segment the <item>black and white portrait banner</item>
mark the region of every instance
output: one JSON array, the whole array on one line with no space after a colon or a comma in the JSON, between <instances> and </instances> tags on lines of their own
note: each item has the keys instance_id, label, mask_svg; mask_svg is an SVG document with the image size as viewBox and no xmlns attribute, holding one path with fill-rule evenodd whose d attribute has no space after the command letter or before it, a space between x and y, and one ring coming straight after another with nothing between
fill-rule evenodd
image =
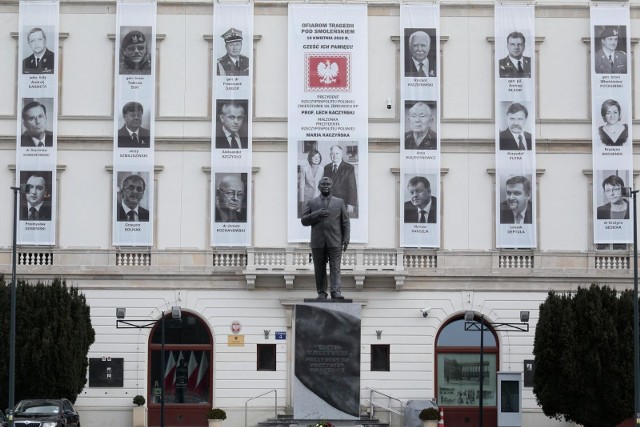
<instances>
[{"instance_id":1,"label":"black and white portrait banner","mask_svg":"<svg viewBox=\"0 0 640 427\"><path fill-rule=\"evenodd\" d=\"M501 248L536 248L536 185L535 116L536 110L535 87L536 78L535 55L535 9L533 5L509 5L497 3L495 7L495 85L496 201L496 247Z\"/></svg>"},{"instance_id":2,"label":"black and white portrait banner","mask_svg":"<svg viewBox=\"0 0 640 427\"><path fill-rule=\"evenodd\" d=\"M592 127L593 179L593 207L594 243L600 244L615 243L633 243L632 207L629 197L624 192L624 187L633 187L632 114L632 91L630 37L630 13L628 4L617 4L605 5L601 3L591 7L591 51Z\"/></svg>"},{"instance_id":3,"label":"black and white portrait banner","mask_svg":"<svg viewBox=\"0 0 640 427\"><path fill-rule=\"evenodd\" d=\"M56 188L58 83L59 1L19 1L18 79L16 161L16 184L24 189L17 208L19 220L17 238L18 244L33 245L54 245L56 238Z\"/></svg>"},{"instance_id":4,"label":"black and white portrait banner","mask_svg":"<svg viewBox=\"0 0 640 427\"><path fill-rule=\"evenodd\" d=\"M351 242L367 243L368 237L368 107L367 8L365 4L318 5L314 4L289 4L288 81L289 102L288 117L288 241L293 242L309 242L310 228L301 226L300 219L304 204L319 194L318 181L325 176L333 180L333 195L344 200L351 219Z\"/></svg>"},{"instance_id":5,"label":"black and white portrait banner","mask_svg":"<svg viewBox=\"0 0 640 427\"><path fill-rule=\"evenodd\" d=\"M440 244L440 103L439 4L400 4L401 86L401 117L400 150L401 156L400 191L400 247L421 247L438 248Z\"/></svg>"},{"instance_id":6,"label":"black and white portrait banner","mask_svg":"<svg viewBox=\"0 0 640 427\"><path fill-rule=\"evenodd\" d=\"M113 246L153 246L153 238L155 97L156 9L156 2L117 2L114 116L113 222Z\"/></svg>"},{"instance_id":7,"label":"black and white portrait banner","mask_svg":"<svg viewBox=\"0 0 640 427\"><path fill-rule=\"evenodd\" d=\"M252 167L252 119L253 43L253 2L226 4L215 2L213 17L213 83L211 173L211 222L211 246L247 246L251 245L252 225L251 219Z\"/></svg>"}]
</instances>

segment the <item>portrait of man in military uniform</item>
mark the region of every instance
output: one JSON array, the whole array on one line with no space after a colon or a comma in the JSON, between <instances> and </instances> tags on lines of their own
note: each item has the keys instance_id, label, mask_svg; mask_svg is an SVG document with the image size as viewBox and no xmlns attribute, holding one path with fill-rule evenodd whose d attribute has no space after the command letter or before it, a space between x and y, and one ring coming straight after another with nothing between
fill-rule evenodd
<instances>
[{"instance_id":1,"label":"portrait of man in military uniform","mask_svg":"<svg viewBox=\"0 0 640 427\"><path fill-rule=\"evenodd\" d=\"M241 55L243 39L241 30L231 28L221 36L224 40L225 44L226 54L218 59L216 65L217 71L217 75L224 76L248 76L250 62L247 56Z\"/></svg>"},{"instance_id":2,"label":"portrait of man in military uniform","mask_svg":"<svg viewBox=\"0 0 640 427\"><path fill-rule=\"evenodd\" d=\"M597 26L594 28L595 38L594 42L596 50L594 61L594 67L597 74L627 74L627 53L619 48L626 49L625 26Z\"/></svg>"},{"instance_id":3,"label":"portrait of man in military uniform","mask_svg":"<svg viewBox=\"0 0 640 427\"><path fill-rule=\"evenodd\" d=\"M151 27L144 27L139 30L133 30L128 32L123 38L120 46L119 71L120 75L151 75L151 55L147 41L147 37L144 32L151 33Z\"/></svg>"},{"instance_id":4,"label":"portrait of man in military uniform","mask_svg":"<svg viewBox=\"0 0 640 427\"><path fill-rule=\"evenodd\" d=\"M45 32L42 28L36 27L30 29L26 36L29 47L31 50L31 54L22 60L22 74L54 74L54 53L47 48L47 40Z\"/></svg>"}]
</instances>

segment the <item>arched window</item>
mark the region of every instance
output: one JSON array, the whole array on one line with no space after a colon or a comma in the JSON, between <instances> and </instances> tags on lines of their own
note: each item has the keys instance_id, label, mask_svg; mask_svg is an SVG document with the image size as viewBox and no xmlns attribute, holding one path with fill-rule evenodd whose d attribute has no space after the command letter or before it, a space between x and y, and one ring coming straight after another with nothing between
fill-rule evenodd
<instances>
[{"instance_id":1,"label":"arched window","mask_svg":"<svg viewBox=\"0 0 640 427\"><path fill-rule=\"evenodd\" d=\"M465 321L462 315L451 320L441 328L436 338L436 365L436 398L439 405L452 409L447 412L447 422L472 423L460 425L474 425L478 413L480 368L483 373L483 406L490 408L485 413L485 417L495 419L497 415L495 411L497 400L497 378L496 373L499 360L499 355L496 335L492 328L485 322L484 327L483 362L480 366L480 344L481 338L479 326L480 317L476 318L478 328L465 331ZM487 426L492 424L488 419Z\"/></svg>"},{"instance_id":2,"label":"arched window","mask_svg":"<svg viewBox=\"0 0 640 427\"><path fill-rule=\"evenodd\" d=\"M211 368L213 364L212 355L212 337L209 329L205 323L193 313L182 311L182 319L171 319L171 313L165 314L165 366L161 366L162 333L161 322L157 322L151 333L149 341L149 422L159 418L161 380L165 383L165 411L168 420L178 417L186 422L191 419L199 421L195 425L203 424L202 419L206 421L205 412L211 405Z\"/></svg>"}]
</instances>

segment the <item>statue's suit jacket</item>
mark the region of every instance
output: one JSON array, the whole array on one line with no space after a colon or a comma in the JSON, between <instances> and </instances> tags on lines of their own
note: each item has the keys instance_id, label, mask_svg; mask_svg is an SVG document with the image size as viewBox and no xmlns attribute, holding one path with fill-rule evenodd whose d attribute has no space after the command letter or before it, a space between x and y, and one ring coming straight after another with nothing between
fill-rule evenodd
<instances>
[{"instance_id":1,"label":"statue's suit jacket","mask_svg":"<svg viewBox=\"0 0 640 427\"><path fill-rule=\"evenodd\" d=\"M312 199L305 205L301 221L303 226L312 226L310 244L311 248L338 247L342 247L343 243L349 243L350 239L350 222L345 203L342 199L336 197L330 196L327 206L325 207L321 195ZM329 211L330 215L326 217L320 217L318 211L324 207Z\"/></svg>"}]
</instances>

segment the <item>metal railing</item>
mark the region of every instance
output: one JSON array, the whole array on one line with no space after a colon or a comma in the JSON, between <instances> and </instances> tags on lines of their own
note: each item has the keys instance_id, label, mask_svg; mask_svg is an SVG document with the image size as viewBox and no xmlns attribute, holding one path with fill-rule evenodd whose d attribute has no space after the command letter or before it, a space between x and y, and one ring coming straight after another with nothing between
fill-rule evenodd
<instances>
[{"instance_id":1,"label":"metal railing","mask_svg":"<svg viewBox=\"0 0 640 427\"><path fill-rule=\"evenodd\" d=\"M245 427L248 427L248 403L251 401L271 393L275 393L274 400L274 418L277 418L277 390L273 389L256 396L249 399L245 402L245 408L244 412L245 424L244 422Z\"/></svg>"},{"instance_id":2,"label":"metal railing","mask_svg":"<svg viewBox=\"0 0 640 427\"><path fill-rule=\"evenodd\" d=\"M391 418L392 414L398 415L404 419L404 411L405 401L395 398L370 387L366 387L369 391L369 404L370 402L369 410L370 418L373 419L375 414L375 408L381 408L389 413L389 417L388 421L391 425ZM377 395L383 396L388 399L388 406L374 401L374 394ZM399 402L399 410L392 407L392 402Z\"/></svg>"}]
</instances>

